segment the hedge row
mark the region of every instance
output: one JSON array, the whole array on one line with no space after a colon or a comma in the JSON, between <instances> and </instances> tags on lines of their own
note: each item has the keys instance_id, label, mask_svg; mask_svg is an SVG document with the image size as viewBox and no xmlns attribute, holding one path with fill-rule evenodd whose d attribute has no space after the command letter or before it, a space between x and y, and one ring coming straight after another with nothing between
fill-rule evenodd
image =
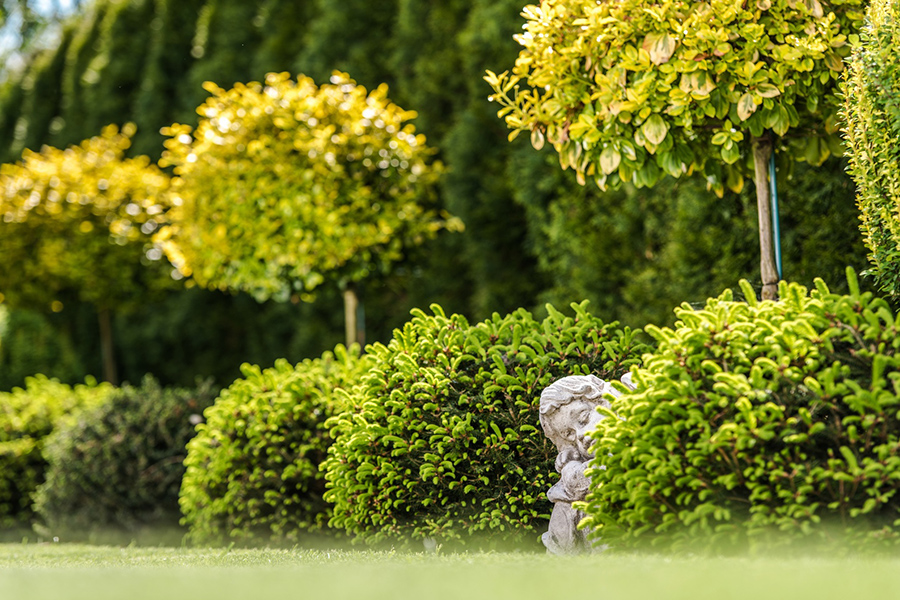
<instances>
[{"instance_id":1,"label":"hedge row","mask_svg":"<svg viewBox=\"0 0 900 600\"><path fill-rule=\"evenodd\" d=\"M593 483L584 508L596 538L613 547L712 551L805 541L831 549L838 539L849 548L895 547L900 538L900 319L884 300L860 292L854 274L848 270L850 295L832 294L821 280L811 292L797 284L781 284L779 301L759 302L744 281L742 302L729 291L698 309L681 306L675 328L646 327L655 347L640 344L635 331L602 322L581 303L568 316L551 307L542 321L523 310L471 325L460 315L419 311L388 343L335 351L293 366L282 360L270 369L244 365L244 376L213 400L211 390L162 390L150 379L141 387L65 386L40 377L3 398L0 413L0 507L6 524L29 519L32 494L47 535L69 535L101 524L130 529L176 521L176 492L191 541L199 543L310 543L319 535L338 532L368 543L420 547L424 540L453 547L484 547L508 542L536 548L552 507L544 494L556 480L556 450L539 428L539 392L560 376L591 373L612 381L630 369L637 388L614 400L594 435L596 458L588 469Z\"/></svg>"},{"instance_id":2,"label":"hedge row","mask_svg":"<svg viewBox=\"0 0 900 600\"><path fill-rule=\"evenodd\" d=\"M334 442L324 467L329 488L326 499L335 505L331 524L371 543L386 541L395 544L432 538L437 543L476 543L530 540L535 545L540 531L545 529L551 507L545 493L558 476L554 469L556 450L539 426L539 397L542 389L564 375L593 373L603 378L617 378L636 362L644 347L635 340L635 332L607 324L588 312L585 305L573 305L574 315L566 316L548 305L549 316L540 322L524 309L470 326L461 315L447 316L435 305L430 316L419 310L387 345L375 344L368 348L374 364L359 385L346 392L347 403L355 408L331 420Z\"/></svg>"},{"instance_id":3,"label":"hedge row","mask_svg":"<svg viewBox=\"0 0 900 600\"><path fill-rule=\"evenodd\" d=\"M34 497L34 508L39 519L38 530L46 536L62 539L105 539L122 533L153 536L178 529L180 516L178 497L185 468L186 443L193 437L204 410L212 404L216 394L210 383L201 383L194 389L164 389L148 375L139 387L126 385L109 393L102 403L79 412L56 429L47 439L44 450L47 465L45 482L39 486Z\"/></svg>"},{"instance_id":4,"label":"hedge row","mask_svg":"<svg viewBox=\"0 0 900 600\"><path fill-rule=\"evenodd\" d=\"M900 57L896 50L900 29L900 4L895 0L873 0L866 11L866 25L861 31L860 42L854 47L844 85L844 128L850 172L857 186L857 202L862 223L861 229L868 249L875 281L886 292L895 296L900 293L900 170L900 147L896 142L900 126Z\"/></svg>"},{"instance_id":5,"label":"hedge row","mask_svg":"<svg viewBox=\"0 0 900 600\"><path fill-rule=\"evenodd\" d=\"M900 319L884 300L860 293L854 274L848 270L851 294L835 295L820 281L811 293L799 285L781 283L779 302L757 302L748 283L743 284L747 302L735 301L730 292L709 301L703 310L677 309L679 321L674 329L646 328L659 345L633 373L637 389L612 403L611 418L603 419L595 433L595 457L588 471L594 482L586 506L588 523L603 542L618 548L644 547L714 551L801 543L817 548L896 546L900 538Z\"/></svg>"},{"instance_id":6,"label":"hedge row","mask_svg":"<svg viewBox=\"0 0 900 600\"><path fill-rule=\"evenodd\" d=\"M245 365L245 377L223 392L190 445L181 503L194 542L295 542L330 528L372 543L384 541L400 544L429 537L443 542L467 540L488 531L494 540L530 538L535 541L551 510L544 496L554 477L555 450L539 430L538 403L539 391L557 377L575 372L617 376L635 362L642 348L632 331L620 330L589 314L584 305L575 305L575 316L565 316L549 306L550 316L538 322L525 310L470 326L460 315L447 316L435 305L431 316L416 310L411 321L386 345L372 344L364 356L340 348L333 354L292 367L283 362L265 371Z\"/></svg>"},{"instance_id":7,"label":"hedge row","mask_svg":"<svg viewBox=\"0 0 900 600\"><path fill-rule=\"evenodd\" d=\"M92 379L82 385L68 386L43 375L27 378L24 387L0 394L0 529L27 527L34 518L33 495L38 486L43 482L46 466L43 450L46 439L63 420L81 409L101 404L115 388L107 384L98 384Z\"/></svg>"},{"instance_id":8,"label":"hedge row","mask_svg":"<svg viewBox=\"0 0 900 600\"><path fill-rule=\"evenodd\" d=\"M334 352L293 366L281 359L270 370L243 364L244 377L222 392L214 406L205 412L206 422L198 427L198 435L188 445L187 468L181 491L180 504L191 539L199 544L232 541L246 544L270 542L294 543L321 532L331 512L323 498L325 481L319 467L331 442L325 421L344 407L344 399L338 392L358 379L371 363L369 356L361 356L357 347L348 350L339 345Z\"/></svg>"}]
</instances>

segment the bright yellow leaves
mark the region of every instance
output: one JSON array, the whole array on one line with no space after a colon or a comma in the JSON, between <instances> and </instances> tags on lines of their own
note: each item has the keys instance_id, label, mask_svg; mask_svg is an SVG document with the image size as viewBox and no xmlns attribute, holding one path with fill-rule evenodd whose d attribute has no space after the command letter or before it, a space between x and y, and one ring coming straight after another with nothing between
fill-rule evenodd
<instances>
[{"instance_id":1,"label":"bright yellow leaves","mask_svg":"<svg viewBox=\"0 0 900 600\"><path fill-rule=\"evenodd\" d=\"M369 92L338 71L321 87L308 77L291 78L287 73L268 74L263 82L240 83L228 91L209 83L204 86L212 95L197 111L201 118L196 130L177 124L164 130L167 137L162 163L176 168L173 186L182 202L173 212L172 223L157 236L173 264L204 286L244 289L261 298L284 299L315 288L328 278L349 282L364 278L370 271L383 270L401 257L404 249L432 237L442 227L456 227L459 223L436 210L435 186L440 166L428 162L433 152L409 122L416 114L389 102L384 84Z\"/></svg>"},{"instance_id":2,"label":"bright yellow leaves","mask_svg":"<svg viewBox=\"0 0 900 600\"><path fill-rule=\"evenodd\" d=\"M546 0L524 8L524 32L514 38L523 46L512 70L498 75L488 71L485 79L495 92L491 96L510 129L530 131L534 142L546 139L559 151L562 165L573 168L581 181L591 177L602 187L626 181L651 186L664 172L674 176L702 170L718 193L727 185L736 190L748 172L747 145L728 138L723 144L711 144L712 135L737 128L757 137L771 132L780 137L793 128L802 128L805 134L779 144L791 146L791 157L825 159L829 152L807 152L807 147L834 148L835 133L828 129L839 104L835 93L850 41L861 25L863 0L759 0L747 2L724 0L655 2L650 0ZM637 149L633 158L620 151L626 141ZM828 137L827 144L813 141L818 136ZM572 146L581 146L577 161ZM723 172L719 160L732 166Z\"/></svg>"},{"instance_id":3,"label":"bright yellow leaves","mask_svg":"<svg viewBox=\"0 0 900 600\"><path fill-rule=\"evenodd\" d=\"M127 125L120 131L114 126L106 127L101 134L64 150L46 146L38 152L25 151L20 162L0 166L0 255L4 259L0 271L0 288L12 303L62 310L62 305L55 296L63 292L76 292L81 299L108 309L136 299L152 287L170 281L164 269L161 252L151 246L150 236L164 221L168 205L167 194L169 178L146 157L125 158L135 126Z\"/></svg>"}]
</instances>

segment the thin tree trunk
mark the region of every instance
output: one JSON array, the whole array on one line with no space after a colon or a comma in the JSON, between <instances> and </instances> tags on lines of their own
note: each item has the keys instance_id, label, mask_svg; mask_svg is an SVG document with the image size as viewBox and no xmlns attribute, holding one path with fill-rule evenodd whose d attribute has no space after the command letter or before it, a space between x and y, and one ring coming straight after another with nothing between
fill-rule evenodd
<instances>
[{"instance_id":1,"label":"thin tree trunk","mask_svg":"<svg viewBox=\"0 0 900 600\"><path fill-rule=\"evenodd\" d=\"M755 172L755 180L759 226L760 251L761 255L762 300L774 300L777 295L777 288L778 278L774 253L774 240L772 230L771 205L771 198L768 180L768 167L772 152L771 142L768 138L754 137L752 143Z\"/></svg>"},{"instance_id":2,"label":"thin tree trunk","mask_svg":"<svg viewBox=\"0 0 900 600\"><path fill-rule=\"evenodd\" d=\"M347 283L343 290L345 322L345 334L346 346L349 348L353 343L358 343L361 347L365 345L365 337L364 320L362 316L363 307L358 295L355 283Z\"/></svg>"},{"instance_id":3,"label":"thin tree trunk","mask_svg":"<svg viewBox=\"0 0 900 600\"><path fill-rule=\"evenodd\" d=\"M104 380L114 385L118 385L118 380L117 369L114 354L112 319L111 311L107 308L103 308L98 311L100 335L101 353L103 368L103 376Z\"/></svg>"}]
</instances>

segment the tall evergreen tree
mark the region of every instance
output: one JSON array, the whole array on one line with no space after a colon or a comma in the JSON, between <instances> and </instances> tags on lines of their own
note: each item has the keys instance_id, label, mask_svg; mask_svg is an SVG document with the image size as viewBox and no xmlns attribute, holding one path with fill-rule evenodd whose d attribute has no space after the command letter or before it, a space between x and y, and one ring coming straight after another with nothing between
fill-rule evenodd
<instances>
[{"instance_id":1,"label":"tall evergreen tree","mask_svg":"<svg viewBox=\"0 0 900 600\"><path fill-rule=\"evenodd\" d=\"M66 31L62 36L58 47L41 52L22 81L23 96L22 108L15 126L10 152L14 155L19 155L25 148L38 150L53 130L61 124L58 120L54 121L59 112L61 101L61 95L58 83L65 65L65 52L72 40L71 31Z\"/></svg>"},{"instance_id":2,"label":"tall evergreen tree","mask_svg":"<svg viewBox=\"0 0 900 600\"><path fill-rule=\"evenodd\" d=\"M131 113L138 128L132 147L134 153L157 157L161 154L163 137L159 132L160 128L177 121L193 122L197 119L192 109L178 111L182 104L178 99L180 84L184 80L192 62L191 53L199 12L206 0L155 0L155 11L150 24L150 37L149 44L145 51L147 55L145 68Z\"/></svg>"},{"instance_id":3,"label":"tall evergreen tree","mask_svg":"<svg viewBox=\"0 0 900 600\"><path fill-rule=\"evenodd\" d=\"M395 83L388 66L393 47L392 32L397 13L398 0L316 0L315 18L311 24L304 50L295 64L297 71L312 77L319 83L325 82L334 69L347 72L359 83L370 89L384 82L393 88Z\"/></svg>"},{"instance_id":4,"label":"tall evergreen tree","mask_svg":"<svg viewBox=\"0 0 900 600\"><path fill-rule=\"evenodd\" d=\"M151 30L146 25L152 21L155 6L153 0L112 0L101 26L97 43L97 53L91 61L82 77L85 86L84 95L91 108L86 125L93 132L99 131L106 125L113 123L122 124L121 119L129 115L139 89L145 66Z\"/></svg>"},{"instance_id":5,"label":"tall evergreen tree","mask_svg":"<svg viewBox=\"0 0 900 600\"><path fill-rule=\"evenodd\" d=\"M177 100L184 111L192 111L201 104L206 95L202 87L204 82L211 81L220 86L228 88L241 81L260 80L263 76L252 73L253 52L260 42L260 32L253 24L259 12L258 4L254 2L242 2L231 0L207 0L200 11L192 42L191 55L194 60L186 77L182 82ZM195 116L190 122L196 121Z\"/></svg>"},{"instance_id":6,"label":"tall evergreen tree","mask_svg":"<svg viewBox=\"0 0 900 600\"><path fill-rule=\"evenodd\" d=\"M65 52L65 67L58 84L62 94L60 110L60 127L52 133L48 140L50 144L60 147L66 146L95 135L100 132L90 130L92 108L85 95L85 76L91 78L87 71L91 62L97 54L99 33L109 6L108 2L99 1L90 4L85 12L70 25L74 28L73 37Z\"/></svg>"},{"instance_id":7,"label":"tall evergreen tree","mask_svg":"<svg viewBox=\"0 0 900 600\"><path fill-rule=\"evenodd\" d=\"M314 0L296 0L292 2L285 2L281 0L267 0L262 5L254 22L260 33L261 42L253 55L251 77L256 80L261 80L265 73L289 71L295 70L297 58L301 53L307 43L308 29L316 13L317 6Z\"/></svg>"}]
</instances>

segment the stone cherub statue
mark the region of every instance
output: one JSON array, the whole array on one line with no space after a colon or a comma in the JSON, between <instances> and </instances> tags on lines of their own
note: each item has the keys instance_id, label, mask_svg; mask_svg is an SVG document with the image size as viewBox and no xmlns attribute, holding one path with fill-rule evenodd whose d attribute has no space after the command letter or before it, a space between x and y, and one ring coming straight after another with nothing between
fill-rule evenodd
<instances>
[{"instance_id":1,"label":"stone cherub statue","mask_svg":"<svg viewBox=\"0 0 900 600\"><path fill-rule=\"evenodd\" d=\"M608 394L617 397L621 394L609 383L593 375L581 376L569 376L558 380L543 390L540 399L540 421L545 434L555 445L558 451L555 467L560 474L560 480L548 490L548 499L554 504L547 533L542 534L542 541L551 554L569 554L592 550L587 538L588 532L576 526L585 515L571 506L573 502L584 500L587 494L590 481L585 475L586 464L593 456L591 449L592 440L587 436L603 417L597 411L597 406L610 407L609 401L604 397ZM633 389L629 373L621 379L626 386Z\"/></svg>"}]
</instances>

